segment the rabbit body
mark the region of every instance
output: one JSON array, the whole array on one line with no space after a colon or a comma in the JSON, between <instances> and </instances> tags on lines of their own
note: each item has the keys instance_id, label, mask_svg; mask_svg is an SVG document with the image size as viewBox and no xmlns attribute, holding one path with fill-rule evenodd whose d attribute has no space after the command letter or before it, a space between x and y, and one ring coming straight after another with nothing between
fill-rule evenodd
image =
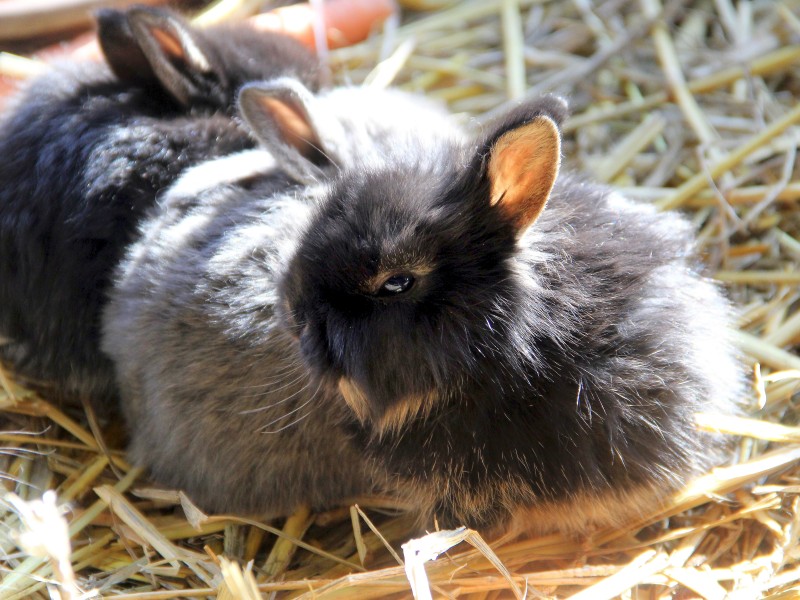
<instances>
[{"instance_id":1,"label":"rabbit body","mask_svg":"<svg viewBox=\"0 0 800 600\"><path fill-rule=\"evenodd\" d=\"M658 507L667 495L723 458L724 439L695 430L695 412L734 414L743 394L741 366L726 333L732 311L715 285L702 277L694 260L692 227L683 218L626 200L606 188L563 172L557 179L535 160L547 151L538 122L560 123L564 109L548 98L537 105L521 107L473 143L442 144L438 156L394 156L381 168L344 174L333 182L299 244L282 287L290 325L299 336L304 359L329 389L338 389L356 416L355 441L370 459L412 492L423 521L495 529L586 531L590 527L613 526ZM551 185L546 208L525 203ZM520 165L537 174L530 182L519 176Z\"/></svg>"},{"instance_id":2,"label":"rabbit body","mask_svg":"<svg viewBox=\"0 0 800 600\"><path fill-rule=\"evenodd\" d=\"M166 484L182 487L206 509L280 514L302 503L325 507L362 492L389 491L411 503L423 523L501 529L581 531L616 524L648 510L723 456L723 440L695 429L692 415L699 411L734 413L743 386L739 365L725 334L731 308L694 262L692 228L683 218L626 200L610 190L558 171L562 101L548 98L519 108L474 137L434 124L439 117L411 100L379 134L380 144L350 147L334 172L309 184L288 176L278 152L275 172L194 190L187 174L144 224L142 237L123 261L105 316L104 347L116 364L131 432L133 458Z\"/></svg>"},{"instance_id":3,"label":"rabbit body","mask_svg":"<svg viewBox=\"0 0 800 600\"><path fill-rule=\"evenodd\" d=\"M361 409L355 437L368 455L415 493L418 509L427 523L434 514L442 525L582 532L588 527L614 526L657 507L667 494L722 460L725 444L721 437L696 431L694 413L732 414L742 393L740 367L726 337L729 308L714 284L699 277L690 259L693 239L689 224L676 215L660 214L574 176L562 174L541 217L508 254L496 249L490 274L469 258L489 244L481 230L460 229L456 216L446 229L420 235L427 215L413 218L419 248L431 249L413 260L437 269L426 274L430 304L416 306L414 311L364 325L363 331L329 332L340 315L326 311L323 321L307 321L325 329L325 355L310 339L307 354L316 357L334 377L359 378L344 391L356 397L349 403ZM363 187L345 183L352 212L371 212L369 223L391 223L386 197L423 198L428 190L399 181L394 194L376 199L368 190L389 185L387 174L364 178ZM358 349L359 362L331 358L336 343ZM349 230L342 237L360 239L364 233ZM324 235L316 230L308 238Z\"/></svg>"},{"instance_id":4,"label":"rabbit body","mask_svg":"<svg viewBox=\"0 0 800 600\"><path fill-rule=\"evenodd\" d=\"M319 73L315 58L292 39L225 27L203 32L193 29L173 13L159 9L137 8L126 12L102 11L99 16L99 38L109 64L63 64L31 82L14 98L0 122L0 245L0 333L6 340L0 351L0 358L11 363L16 371L35 380L53 382L57 390L88 395L104 405L115 390L111 365L99 350L100 314L112 270L132 239L141 215L187 166L256 145L234 116L236 93L245 82L287 74L303 79L310 88L318 86Z\"/></svg>"}]
</instances>

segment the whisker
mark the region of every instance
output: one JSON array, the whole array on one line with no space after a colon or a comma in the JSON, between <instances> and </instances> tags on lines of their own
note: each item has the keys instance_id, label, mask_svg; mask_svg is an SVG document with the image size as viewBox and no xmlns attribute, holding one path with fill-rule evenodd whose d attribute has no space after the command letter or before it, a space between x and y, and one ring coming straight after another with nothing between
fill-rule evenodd
<instances>
[{"instance_id":1,"label":"whisker","mask_svg":"<svg viewBox=\"0 0 800 600\"><path fill-rule=\"evenodd\" d=\"M325 152L324 149L315 144L310 140L304 138L304 141L318 152L332 164L337 170L341 171L341 168L336 161L334 161L332 157Z\"/></svg>"},{"instance_id":2,"label":"whisker","mask_svg":"<svg viewBox=\"0 0 800 600\"><path fill-rule=\"evenodd\" d=\"M320 382L313 394L303 403L291 411L277 418L263 426L260 431L262 433L277 433L284 430L308 417L311 413L311 410L305 415L286 425L279 428L279 429L270 431L266 429L271 425L301 410L315 400L321 388L322 383Z\"/></svg>"},{"instance_id":3,"label":"whisker","mask_svg":"<svg viewBox=\"0 0 800 600\"><path fill-rule=\"evenodd\" d=\"M264 383L243 387L244 390L252 390L263 389L275 384L277 382L285 381L286 377L277 376ZM276 392L286 388L297 382L302 380L307 374L304 369L299 376L285 383L281 386L268 391L274 391ZM242 397L255 397L251 395ZM290 376L295 374L293 371Z\"/></svg>"},{"instance_id":4,"label":"whisker","mask_svg":"<svg viewBox=\"0 0 800 600\"><path fill-rule=\"evenodd\" d=\"M0 448L0 455L7 456L20 456L21 454L25 454L37 456L49 456L53 454L56 450L50 450L44 451L26 448L18 447L11 448L7 447L5 448Z\"/></svg>"},{"instance_id":5,"label":"whisker","mask_svg":"<svg viewBox=\"0 0 800 600\"><path fill-rule=\"evenodd\" d=\"M28 481L23 480L6 473L0 472L0 480L3 480L16 483L16 484L25 486L27 488L34 491L43 493L45 490L39 486L33 484Z\"/></svg>"},{"instance_id":6,"label":"whisker","mask_svg":"<svg viewBox=\"0 0 800 600\"><path fill-rule=\"evenodd\" d=\"M252 409L243 410L238 413L240 414L252 414L258 412L264 411L280 405L290 400L309 388L311 382L309 381L301 388L296 391L290 395L282 399L275 402Z\"/></svg>"},{"instance_id":7,"label":"whisker","mask_svg":"<svg viewBox=\"0 0 800 600\"><path fill-rule=\"evenodd\" d=\"M50 431L51 427L49 425L38 431L18 430L0 430L0 433L8 435L28 435L32 437L40 436Z\"/></svg>"},{"instance_id":8,"label":"whisker","mask_svg":"<svg viewBox=\"0 0 800 600\"><path fill-rule=\"evenodd\" d=\"M288 412L276 418L262 426L262 433L265 427L266 428L275 423L282 420L291 415L297 412L309 404L314 398L312 395L307 401Z\"/></svg>"},{"instance_id":9,"label":"whisker","mask_svg":"<svg viewBox=\"0 0 800 600\"><path fill-rule=\"evenodd\" d=\"M302 366L298 361L289 361L286 356L277 356L273 353L268 353L258 357L249 365L251 368L255 368L266 363L274 366L275 370L284 371L298 368Z\"/></svg>"},{"instance_id":10,"label":"whisker","mask_svg":"<svg viewBox=\"0 0 800 600\"><path fill-rule=\"evenodd\" d=\"M307 412L306 414L301 416L294 421L291 422L276 430L266 431L261 431L261 433L268 434L274 434L278 433L301 422L309 416L311 415L311 412Z\"/></svg>"}]
</instances>

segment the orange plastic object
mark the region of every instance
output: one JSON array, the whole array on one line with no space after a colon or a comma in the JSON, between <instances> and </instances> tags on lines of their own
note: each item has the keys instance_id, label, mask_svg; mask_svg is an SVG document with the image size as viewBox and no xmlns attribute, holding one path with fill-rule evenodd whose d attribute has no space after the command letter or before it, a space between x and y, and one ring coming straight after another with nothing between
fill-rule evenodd
<instances>
[{"instance_id":1,"label":"orange plastic object","mask_svg":"<svg viewBox=\"0 0 800 600\"><path fill-rule=\"evenodd\" d=\"M322 21L325 25L328 48L337 48L363 41L369 34L375 25L382 22L397 10L394 0L327 0L323 5ZM302 3L279 8L269 12L252 17L250 21L257 29L273 31L282 31L298 39L310 47L315 48L314 25L314 10L310 4Z\"/></svg>"},{"instance_id":2,"label":"orange plastic object","mask_svg":"<svg viewBox=\"0 0 800 600\"><path fill-rule=\"evenodd\" d=\"M364 40L376 25L382 22L398 9L394 0L326 0L323 5L322 21L325 25L328 48L337 48L353 44ZM248 22L257 29L265 31L281 31L296 38L311 48L315 48L314 24L315 14L312 5L308 3L300 3L279 8L250 18ZM69 54L71 58L82 60L99 60L101 56L99 46L93 34L84 34L72 42L62 43L38 53L40 57L46 60Z\"/></svg>"},{"instance_id":3,"label":"orange plastic object","mask_svg":"<svg viewBox=\"0 0 800 600\"><path fill-rule=\"evenodd\" d=\"M353 44L364 40L377 24L381 23L398 10L395 0L326 0L323 5L322 21L325 25L328 48L337 48ZM315 15L313 6L307 2L279 8L250 18L248 22L257 29L265 31L281 31L296 38L311 48L315 47L314 25ZM59 43L38 52L34 55L46 62L66 57L79 60L101 60L102 56L95 34L89 31L69 41ZM18 85L19 81L6 77L0 77L0 109L2 99Z\"/></svg>"}]
</instances>

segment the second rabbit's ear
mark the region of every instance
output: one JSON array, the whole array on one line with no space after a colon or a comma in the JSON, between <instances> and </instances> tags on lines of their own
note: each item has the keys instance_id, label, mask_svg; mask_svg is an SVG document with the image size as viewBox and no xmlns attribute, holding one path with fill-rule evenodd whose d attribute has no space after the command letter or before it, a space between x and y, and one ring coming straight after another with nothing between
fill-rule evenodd
<instances>
[{"instance_id":1,"label":"second rabbit's ear","mask_svg":"<svg viewBox=\"0 0 800 600\"><path fill-rule=\"evenodd\" d=\"M106 61L116 76L123 81L142 83L155 81L156 77L146 57L142 51L131 29L126 11L112 9L100 9L95 13L98 40Z\"/></svg>"},{"instance_id":2,"label":"second rabbit's ear","mask_svg":"<svg viewBox=\"0 0 800 600\"><path fill-rule=\"evenodd\" d=\"M181 105L188 106L194 98L203 98L209 94L208 86L214 84L212 59L204 49L196 31L180 17L167 10L137 6L125 12L109 10L99 11L97 16L99 41L108 62L115 74L122 79L158 83Z\"/></svg>"},{"instance_id":3,"label":"second rabbit's ear","mask_svg":"<svg viewBox=\"0 0 800 600\"><path fill-rule=\"evenodd\" d=\"M325 130L335 128L337 121L319 114L322 110L312 93L296 80L291 78L280 78L273 81L247 84L241 89L238 102L240 113L261 145L273 154L286 172L299 181L310 182L320 178L323 167L331 163L331 157L326 151L323 140L332 136L325 136Z\"/></svg>"},{"instance_id":4,"label":"second rabbit's ear","mask_svg":"<svg viewBox=\"0 0 800 600\"><path fill-rule=\"evenodd\" d=\"M488 148L488 159L485 172L490 184L490 202L516 230L519 236L535 222L545 207L559 172L561 135L558 125L565 115L566 107L562 100L548 98L546 103L541 101L536 105L515 110L499 125L485 143Z\"/></svg>"}]
</instances>

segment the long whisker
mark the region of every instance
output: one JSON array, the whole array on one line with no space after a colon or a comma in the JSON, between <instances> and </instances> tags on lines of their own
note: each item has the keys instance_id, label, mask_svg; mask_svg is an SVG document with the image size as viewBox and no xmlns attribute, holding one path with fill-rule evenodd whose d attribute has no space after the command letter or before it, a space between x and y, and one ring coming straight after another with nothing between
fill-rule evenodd
<instances>
[{"instance_id":1,"label":"long whisker","mask_svg":"<svg viewBox=\"0 0 800 600\"><path fill-rule=\"evenodd\" d=\"M275 423L280 421L293 414L297 412L306 406L312 401L314 397L313 396L307 400L307 401L288 412L274 419L263 426L262 427L262 432L264 432L264 428L266 428Z\"/></svg>"},{"instance_id":2,"label":"long whisker","mask_svg":"<svg viewBox=\"0 0 800 600\"><path fill-rule=\"evenodd\" d=\"M248 366L251 368L257 368L266 363L270 364L271 371L274 373L279 373L281 374L297 370L302 368L302 364L297 362L288 362L283 365L278 364L279 361L275 360L272 356L267 358L253 361L254 362Z\"/></svg>"},{"instance_id":3,"label":"long whisker","mask_svg":"<svg viewBox=\"0 0 800 600\"><path fill-rule=\"evenodd\" d=\"M303 369L300 375L289 381L287 381L279 387L266 390L268 391L277 392L286 388L302 380L307 374ZM244 387L243 389L252 390L263 389L277 382L285 381L285 377L275 377L272 381L272 383L267 383ZM255 397L252 395L248 396L242 396L245 397ZM291 373L293 376L295 373Z\"/></svg>"},{"instance_id":4,"label":"long whisker","mask_svg":"<svg viewBox=\"0 0 800 600\"><path fill-rule=\"evenodd\" d=\"M301 422L305 419L311 415L311 411L306 413L295 420L283 426L276 430L266 431L261 431L261 433L268 434L275 434L280 432Z\"/></svg>"},{"instance_id":5,"label":"long whisker","mask_svg":"<svg viewBox=\"0 0 800 600\"><path fill-rule=\"evenodd\" d=\"M261 429L261 433L277 433L284 430L290 426L301 421L311 414L310 411L305 415L286 425L279 428L279 429L270 431L266 429L271 425L303 409L316 399L318 393L321 388L322 383L320 382L313 394L309 398L309 399L294 409L264 425Z\"/></svg>"},{"instance_id":6,"label":"long whisker","mask_svg":"<svg viewBox=\"0 0 800 600\"><path fill-rule=\"evenodd\" d=\"M336 161L334 161L332 157L325 152L324 149L315 144L310 140L303 138L303 139L309 146L313 148L318 152L332 164L337 170L337 171L341 171L341 168Z\"/></svg>"},{"instance_id":7,"label":"long whisker","mask_svg":"<svg viewBox=\"0 0 800 600\"><path fill-rule=\"evenodd\" d=\"M49 456L53 454L56 450L51 450L43 451L26 448L18 447L11 448L7 447L5 448L0 448L0 455L7 456L19 456L23 454L38 456Z\"/></svg>"},{"instance_id":8,"label":"long whisker","mask_svg":"<svg viewBox=\"0 0 800 600\"><path fill-rule=\"evenodd\" d=\"M306 390L310 387L310 380L298 390L282 399L256 408L240 411L239 414L251 414L267 410L280 405L290 400Z\"/></svg>"},{"instance_id":9,"label":"long whisker","mask_svg":"<svg viewBox=\"0 0 800 600\"><path fill-rule=\"evenodd\" d=\"M4 480L6 481L13 482L19 485L22 485L31 490L38 492L45 492L41 487L30 482L26 481L5 473L0 473L0 480Z\"/></svg>"},{"instance_id":10,"label":"long whisker","mask_svg":"<svg viewBox=\"0 0 800 600\"><path fill-rule=\"evenodd\" d=\"M292 360L292 357L282 354L277 354L274 352L265 352L262 354L257 356L248 364L248 368L255 368L266 363L274 366L276 371L281 372L301 367L302 363L297 360ZM270 339L270 343L274 343L274 341Z\"/></svg>"}]
</instances>

